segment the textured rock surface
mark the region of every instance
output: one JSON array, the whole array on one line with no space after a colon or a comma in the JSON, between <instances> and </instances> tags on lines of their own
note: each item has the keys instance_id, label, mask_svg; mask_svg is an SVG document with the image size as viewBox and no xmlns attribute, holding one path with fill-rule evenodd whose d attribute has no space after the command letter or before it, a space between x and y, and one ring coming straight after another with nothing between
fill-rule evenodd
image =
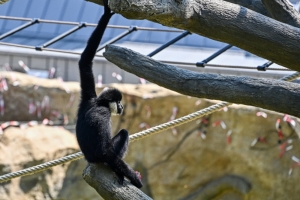
<instances>
[{"instance_id":1,"label":"textured rock surface","mask_svg":"<svg viewBox=\"0 0 300 200\"><path fill-rule=\"evenodd\" d=\"M257 117L256 113L261 110L256 108L238 105L229 106L227 113L222 110L209 116L206 124L200 120L191 122L174 129L131 143L126 160L133 168L141 172L144 184L143 191L154 199L237 199L297 199L300 191L298 186L300 171L299 167L294 167L291 176L288 172L295 162L291 160L292 156L300 157L299 138L287 124L281 120L282 129L284 136L283 145L278 145L278 139L275 123L278 118L282 119L284 115L266 110L267 118ZM113 132L125 127L131 133L139 132L148 126L154 126L168 121L173 117L177 118L211 105L216 102L187 97L154 85L117 85L113 87L118 87L124 94L123 102L125 109L124 115L113 118ZM25 129L13 128L6 129L0 140L0 173L4 174L51 160L78 151L75 136L61 128L39 126ZM98 193L84 182L81 176L86 164L85 160L81 159L34 175L15 179L9 182L0 184L0 199L99 199ZM9 117L5 114L6 120L15 120L14 116L22 115L26 110L27 106L16 100L17 95L24 100L36 97L41 98L46 94L51 94L50 109L54 108L61 112L70 98L58 82L32 78L34 83L30 82L31 78L20 76L20 80L28 80L15 87L9 85L9 90L3 93L8 109L19 114ZM75 99L79 99L79 90L78 83L69 83L70 89L76 95ZM259 142L251 147L251 143L258 137L264 137L267 143ZM78 100L70 109L68 113L76 113ZM37 91L27 85L42 84ZM221 125L214 126L221 120L226 124L224 130ZM230 143L226 135L228 130L232 131ZM31 116L25 114L23 120L32 120ZM202 131L206 131L206 140L200 136ZM284 148L293 145L291 150L284 152ZM69 119L75 119L75 114L70 115ZM26 109L22 110L23 105Z\"/></svg>"}]
</instances>

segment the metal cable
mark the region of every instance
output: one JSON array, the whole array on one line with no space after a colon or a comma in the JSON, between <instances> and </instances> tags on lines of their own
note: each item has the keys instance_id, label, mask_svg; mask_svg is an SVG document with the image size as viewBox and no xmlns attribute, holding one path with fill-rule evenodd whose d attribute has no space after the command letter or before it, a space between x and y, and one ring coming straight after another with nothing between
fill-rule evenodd
<instances>
[{"instance_id":1,"label":"metal cable","mask_svg":"<svg viewBox=\"0 0 300 200\"><path fill-rule=\"evenodd\" d=\"M153 127L144 131L139 132L129 136L130 142L132 142L141 139L159 132L178 126L196 119L205 115L210 114L232 104L228 102L222 102L217 104L213 105L201 110L185 116L163 124ZM11 179L40 172L55 166L80 159L84 157L81 151L61 158L28 168L15 172L14 172L0 176L0 183L11 180ZM296 72L296 73L286 76L280 79L284 81L291 81L299 77L300 77L300 72Z\"/></svg>"}]
</instances>

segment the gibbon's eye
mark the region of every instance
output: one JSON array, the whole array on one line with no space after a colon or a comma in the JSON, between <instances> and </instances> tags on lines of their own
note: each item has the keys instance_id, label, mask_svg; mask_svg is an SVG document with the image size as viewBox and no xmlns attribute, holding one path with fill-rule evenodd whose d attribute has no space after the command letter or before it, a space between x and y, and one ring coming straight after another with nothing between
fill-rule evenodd
<instances>
[{"instance_id":1,"label":"gibbon's eye","mask_svg":"<svg viewBox=\"0 0 300 200\"><path fill-rule=\"evenodd\" d=\"M119 100L117 103L117 110L118 108L117 112L118 114L122 114L123 110L123 106L121 102Z\"/></svg>"}]
</instances>

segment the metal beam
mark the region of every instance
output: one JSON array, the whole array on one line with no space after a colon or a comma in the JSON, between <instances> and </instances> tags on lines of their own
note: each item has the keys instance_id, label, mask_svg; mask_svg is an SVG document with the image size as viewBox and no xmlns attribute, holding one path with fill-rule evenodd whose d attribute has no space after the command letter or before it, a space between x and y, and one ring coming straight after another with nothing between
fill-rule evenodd
<instances>
[{"instance_id":1,"label":"metal beam","mask_svg":"<svg viewBox=\"0 0 300 200\"><path fill-rule=\"evenodd\" d=\"M114 38L113 38L105 43L101 45L97 51L98 52L105 48L106 46L106 45L115 43L117 41L130 34L134 31L137 31L137 28L134 26L131 27L127 30L120 34Z\"/></svg>"},{"instance_id":2,"label":"metal beam","mask_svg":"<svg viewBox=\"0 0 300 200\"><path fill-rule=\"evenodd\" d=\"M164 49L178 41L183 38L190 34L192 34L188 31L184 31L184 32L175 38L164 44L152 52L147 55L147 56L151 57L158 53Z\"/></svg>"},{"instance_id":3,"label":"metal beam","mask_svg":"<svg viewBox=\"0 0 300 200\"><path fill-rule=\"evenodd\" d=\"M266 71L266 70L269 66L273 64L273 62L272 61L268 61L268 62L262 65L258 66L257 65L257 70L260 71Z\"/></svg>"},{"instance_id":4,"label":"metal beam","mask_svg":"<svg viewBox=\"0 0 300 200\"><path fill-rule=\"evenodd\" d=\"M9 36L22 30L33 25L37 23L39 23L39 19L32 19L32 21L26 23L10 31L5 33L0 36L0 40L1 40Z\"/></svg>"},{"instance_id":5,"label":"metal beam","mask_svg":"<svg viewBox=\"0 0 300 200\"><path fill-rule=\"evenodd\" d=\"M62 39L71 34L84 27L86 27L86 24L84 23L79 23L77 26L63 33L58 36L47 42L41 46L37 46L36 49L37 50L42 51L42 49Z\"/></svg>"},{"instance_id":6,"label":"metal beam","mask_svg":"<svg viewBox=\"0 0 300 200\"><path fill-rule=\"evenodd\" d=\"M205 63L206 65L207 63L215 58L224 52L232 47L232 45L226 45L226 46L216 52L212 55L200 62L197 62L196 65L198 67L205 67Z\"/></svg>"}]
</instances>

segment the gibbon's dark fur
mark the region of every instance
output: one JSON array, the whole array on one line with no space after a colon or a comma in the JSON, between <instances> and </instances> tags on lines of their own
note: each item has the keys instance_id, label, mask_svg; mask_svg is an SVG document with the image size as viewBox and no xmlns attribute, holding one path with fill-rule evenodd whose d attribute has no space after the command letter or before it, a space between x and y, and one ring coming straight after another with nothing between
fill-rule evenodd
<instances>
[{"instance_id":1,"label":"gibbon's dark fur","mask_svg":"<svg viewBox=\"0 0 300 200\"><path fill-rule=\"evenodd\" d=\"M92 69L92 61L107 25L110 19L113 14L108 6L106 1L104 8L104 13L99 22L98 25L90 37L86 47L82 54L79 62L79 66L81 83L81 100L78 111L78 116L76 130L77 139L80 147L87 161L91 163L107 163L117 175L121 184L123 184L124 176L130 180L132 184L139 188L142 187L142 183L140 179L140 175L128 166L122 159L127 151L129 138L128 133L124 128L115 137L111 138L111 112L109 103L117 102L117 113L120 114L122 112L123 108L120 102L122 98L121 92L116 89L109 89L105 90L97 97L95 90L95 84Z\"/></svg>"}]
</instances>

